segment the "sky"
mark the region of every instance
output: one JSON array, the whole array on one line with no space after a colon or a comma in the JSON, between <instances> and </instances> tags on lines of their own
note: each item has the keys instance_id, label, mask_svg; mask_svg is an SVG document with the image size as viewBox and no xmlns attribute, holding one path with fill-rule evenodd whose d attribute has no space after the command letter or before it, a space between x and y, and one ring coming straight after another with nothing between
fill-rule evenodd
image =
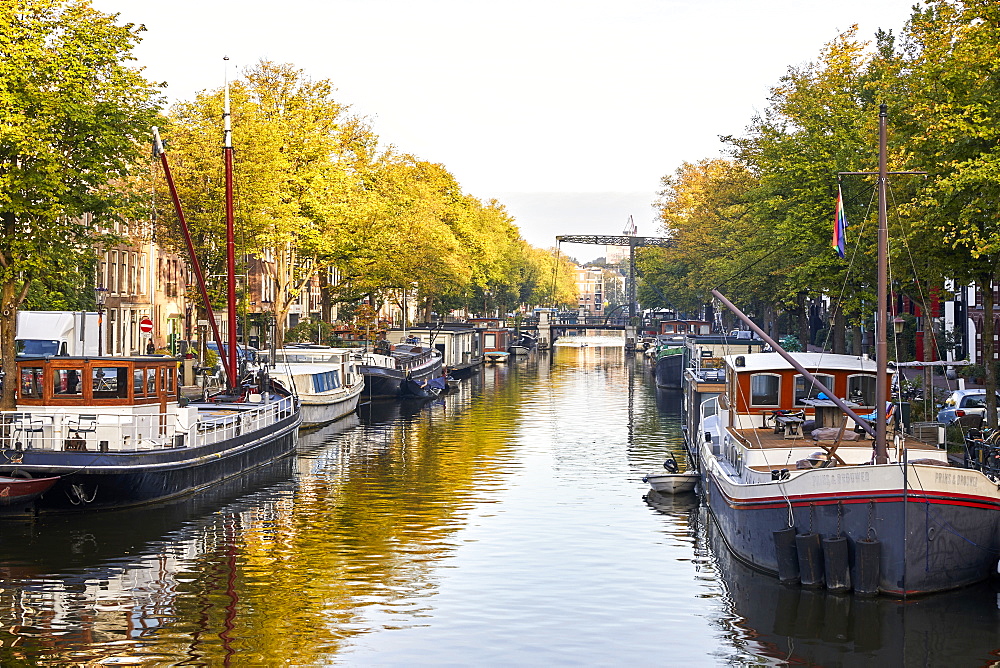
<instances>
[{"instance_id":1,"label":"sky","mask_svg":"<svg viewBox=\"0 0 1000 668\"><path fill-rule=\"evenodd\" d=\"M169 101L188 100L201 90L221 87L225 77L224 55L229 57L230 77L261 59L292 63L314 79L329 79L337 88L336 99L368 119L384 144L447 167L469 195L503 202L528 242L538 247L554 247L556 234L621 234L632 215L640 235L658 236L653 206L662 177L673 173L681 164L722 155L721 135L742 135L756 113L765 109L770 89L790 67L816 60L824 44L857 23L860 37L870 40L879 27L899 33L917 0L603 0L279 0L91 0L96 8L147 28L135 55L149 80L166 82ZM563 251L586 260L592 251L578 246Z\"/></svg>"}]
</instances>

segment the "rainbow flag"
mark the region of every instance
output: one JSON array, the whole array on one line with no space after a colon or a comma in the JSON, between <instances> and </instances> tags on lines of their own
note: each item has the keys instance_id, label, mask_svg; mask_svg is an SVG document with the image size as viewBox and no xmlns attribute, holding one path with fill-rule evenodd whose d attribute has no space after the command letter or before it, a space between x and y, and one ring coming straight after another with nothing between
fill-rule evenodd
<instances>
[{"instance_id":1,"label":"rainbow flag","mask_svg":"<svg viewBox=\"0 0 1000 668\"><path fill-rule=\"evenodd\" d=\"M839 257L844 259L845 255L847 222L846 217L841 189L838 184L838 190L832 239L832 247L836 250Z\"/></svg>"}]
</instances>

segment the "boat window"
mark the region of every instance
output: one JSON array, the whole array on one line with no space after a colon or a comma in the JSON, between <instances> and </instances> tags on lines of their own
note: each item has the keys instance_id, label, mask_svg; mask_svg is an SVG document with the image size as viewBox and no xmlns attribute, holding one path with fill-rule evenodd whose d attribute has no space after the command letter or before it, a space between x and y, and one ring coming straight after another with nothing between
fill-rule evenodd
<instances>
[{"instance_id":1,"label":"boat window","mask_svg":"<svg viewBox=\"0 0 1000 668\"><path fill-rule=\"evenodd\" d=\"M156 374L157 370L154 366L146 369L146 392L148 396L156 396Z\"/></svg>"},{"instance_id":2,"label":"boat window","mask_svg":"<svg viewBox=\"0 0 1000 668\"><path fill-rule=\"evenodd\" d=\"M796 375L795 380L795 403L801 406L803 399L814 399L822 391L807 378L801 375ZM826 374L813 374L816 378L832 392L834 391L834 376Z\"/></svg>"},{"instance_id":3,"label":"boat window","mask_svg":"<svg viewBox=\"0 0 1000 668\"><path fill-rule=\"evenodd\" d=\"M313 375L313 379L314 391L319 392L326 392L340 387L339 374L337 370L327 372Z\"/></svg>"},{"instance_id":4,"label":"boat window","mask_svg":"<svg viewBox=\"0 0 1000 668\"><path fill-rule=\"evenodd\" d=\"M875 406L876 380L875 375L854 375L848 377L848 399L857 403L863 406Z\"/></svg>"},{"instance_id":5,"label":"boat window","mask_svg":"<svg viewBox=\"0 0 1000 668\"><path fill-rule=\"evenodd\" d=\"M135 389L135 393L138 397L144 394L144 373L143 369L139 368L133 370L133 386Z\"/></svg>"},{"instance_id":6,"label":"boat window","mask_svg":"<svg viewBox=\"0 0 1000 668\"><path fill-rule=\"evenodd\" d=\"M43 369L39 367L22 367L20 371L20 394L22 398L35 397L41 398L42 394Z\"/></svg>"},{"instance_id":7,"label":"boat window","mask_svg":"<svg viewBox=\"0 0 1000 668\"><path fill-rule=\"evenodd\" d=\"M60 395L82 395L82 390L81 373L79 369L54 369L54 393Z\"/></svg>"},{"instance_id":8,"label":"boat window","mask_svg":"<svg viewBox=\"0 0 1000 668\"><path fill-rule=\"evenodd\" d=\"M94 367L92 371L92 385L94 398L128 398L128 375L129 371L127 367Z\"/></svg>"},{"instance_id":9,"label":"boat window","mask_svg":"<svg viewBox=\"0 0 1000 668\"><path fill-rule=\"evenodd\" d=\"M751 406L777 406L778 402L780 385L780 376L773 374L753 374L751 377Z\"/></svg>"}]
</instances>

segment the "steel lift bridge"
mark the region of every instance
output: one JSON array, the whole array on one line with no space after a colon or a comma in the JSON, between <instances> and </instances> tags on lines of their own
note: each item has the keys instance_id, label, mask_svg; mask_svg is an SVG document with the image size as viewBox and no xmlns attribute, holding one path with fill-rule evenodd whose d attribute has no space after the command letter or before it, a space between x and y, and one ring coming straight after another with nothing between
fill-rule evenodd
<instances>
[{"instance_id":1,"label":"steel lift bridge","mask_svg":"<svg viewBox=\"0 0 1000 668\"><path fill-rule=\"evenodd\" d=\"M629 316L625 334L626 342L626 348L634 347L637 336L637 297L635 267L635 249L639 247L653 246L662 247L671 247L675 243L671 239L660 237L643 237L626 233L618 236L606 235L561 235L556 237L558 253L562 243L574 243L613 246L629 246L629 273L626 285L626 297L629 307ZM630 215L628 231L634 231L635 227Z\"/></svg>"}]
</instances>

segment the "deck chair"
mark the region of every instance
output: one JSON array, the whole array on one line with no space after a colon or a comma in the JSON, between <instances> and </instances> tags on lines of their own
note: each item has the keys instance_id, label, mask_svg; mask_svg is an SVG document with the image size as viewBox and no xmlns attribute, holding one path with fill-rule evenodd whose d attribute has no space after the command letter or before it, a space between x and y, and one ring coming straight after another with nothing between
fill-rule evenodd
<instances>
[{"instance_id":1,"label":"deck chair","mask_svg":"<svg viewBox=\"0 0 1000 668\"><path fill-rule=\"evenodd\" d=\"M30 449L32 446L34 434L44 434L44 423L41 419L36 417L29 413L25 413L14 419L13 423L13 439L15 442L15 448L20 449L21 442L16 438L21 435L24 439L26 447Z\"/></svg>"},{"instance_id":2,"label":"deck chair","mask_svg":"<svg viewBox=\"0 0 1000 668\"><path fill-rule=\"evenodd\" d=\"M87 434L96 434L97 428L97 414L81 414L67 420L67 431L71 438L67 439L66 449L86 450Z\"/></svg>"}]
</instances>

